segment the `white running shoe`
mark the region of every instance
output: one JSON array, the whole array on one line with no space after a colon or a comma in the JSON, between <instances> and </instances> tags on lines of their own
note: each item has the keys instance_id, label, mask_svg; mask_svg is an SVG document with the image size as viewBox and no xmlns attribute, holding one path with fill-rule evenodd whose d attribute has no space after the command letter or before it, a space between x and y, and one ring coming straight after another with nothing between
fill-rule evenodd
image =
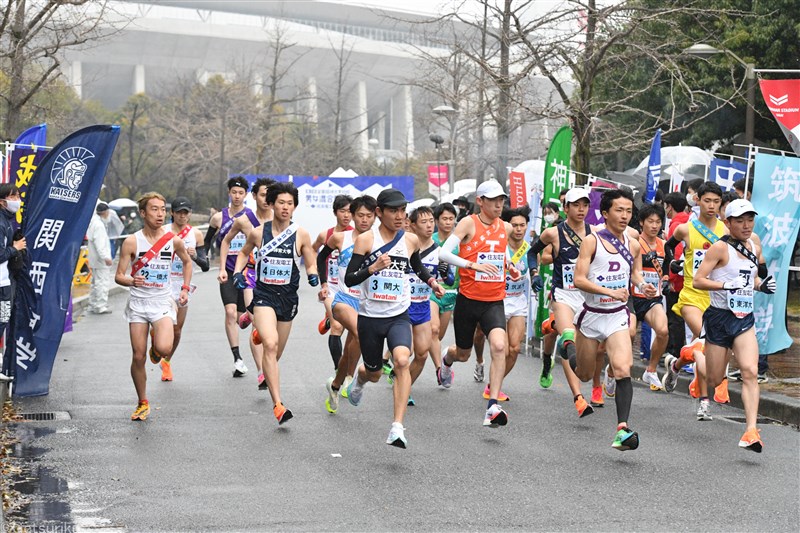
<instances>
[{"instance_id":1,"label":"white running shoe","mask_svg":"<svg viewBox=\"0 0 800 533\"><path fill-rule=\"evenodd\" d=\"M476 363L474 372L473 376L475 381L478 382L483 382L484 380L484 364L480 363Z\"/></svg>"},{"instance_id":2,"label":"white running shoe","mask_svg":"<svg viewBox=\"0 0 800 533\"><path fill-rule=\"evenodd\" d=\"M493 404L485 413L485 417L483 422L483 426L495 428L506 425L508 421L507 413L497 404Z\"/></svg>"},{"instance_id":3,"label":"white running shoe","mask_svg":"<svg viewBox=\"0 0 800 533\"><path fill-rule=\"evenodd\" d=\"M663 390L663 386L656 372L645 371L642 376L642 380L644 383L649 385L652 391L658 391Z\"/></svg>"},{"instance_id":4,"label":"white running shoe","mask_svg":"<svg viewBox=\"0 0 800 533\"><path fill-rule=\"evenodd\" d=\"M669 393L673 392L677 384L678 378L678 372L674 368L674 364L678 359L672 355L668 355L665 360L664 364L667 369L662 379L664 390Z\"/></svg>"},{"instance_id":5,"label":"white running shoe","mask_svg":"<svg viewBox=\"0 0 800 533\"><path fill-rule=\"evenodd\" d=\"M332 388L332 384L334 380L334 377L329 377L326 383L326 387L328 394L328 396L325 402L326 410L332 414L336 414L338 409L339 399L339 391L337 391Z\"/></svg>"},{"instance_id":6,"label":"white running shoe","mask_svg":"<svg viewBox=\"0 0 800 533\"><path fill-rule=\"evenodd\" d=\"M400 448L406 449L407 445L407 441L404 435L404 428L401 424L397 422L393 422L387 439L386 444Z\"/></svg>"},{"instance_id":7,"label":"white running shoe","mask_svg":"<svg viewBox=\"0 0 800 533\"><path fill-rule=\"evenodd\" d=\"M706 400L699 400L699 404L697 412L697 421L710 421L714 418L710 415L710 402L707 398Z\"/></svg>"},{"instance_id":8,"label":"white running shoe","mask_svg":"<svg viewBox=\"0 0 800 533\"><path fill-rule=\"evenodd\" d=\"M616 381L614 377L609 375L609 371L610 365L606 365L606 366L603 372L603 388L606 396L611 397L615 397L616 389Z\"/></svg>"},{"instance_id":9,"label":"white running shoe","mask_svg":"<svg viewBox=\"0 0 800 533\"><path fill-rule=\"evenodd\" d=\"M348 388L350 384L353 380L353 377L348 375L349 376L346 376L340 389L340 393L341 397L346 398L348 397Z\"/></svg>"},{"instance_id":10,"label":"white running shoe","mask_svg":"<svg viewBox=\"0 0 800 533\"><path fill-rule=\"evenodd\" d=\"M237 359L234 364L233 377L241 377L247 374L248 370L242 359Z\"/></svg>"}]
</instances>

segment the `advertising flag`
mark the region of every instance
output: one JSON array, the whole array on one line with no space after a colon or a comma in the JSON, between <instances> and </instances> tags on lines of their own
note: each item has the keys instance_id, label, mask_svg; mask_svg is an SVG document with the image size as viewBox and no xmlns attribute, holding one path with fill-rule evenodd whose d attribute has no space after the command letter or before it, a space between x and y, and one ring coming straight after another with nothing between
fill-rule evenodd
<instances>
[{"instance_id":1,"label":"advertising flag","mask_svg":"<svg viewBox=\"0 0 800 533\"><path fill-rule=\"evenodd\" d=\"M795 153L800 157L800 79L789 79L767 80L759 80L762 95L767 106L780 126Z\"/></svg>"},{"instance_id":2,"label":"advertising flag","mask_svg":"<svg viewBox=\"0 0 800 533\"><path fill-rule=\"evenodd\" d=\"M747 164L742 162L717 158L711 161L709 169L709 181L713 181L721 187L723 191L731 191L735 182L739 179L745 177L747 170Z\"/></svg>"},{"instance_id":3,"label":"advertising flag","mask_svg":"<svg viewBox=\"0 0 800 533\"><path fill-rule=\"evenodd\" d=\"M26 265L16 277L18 284L9 335L7 358L15 378L14 394L18 396L35 396L47 394L53 365L63 332L65 317L71 298L72 277L84 234L94 210L104 177L119 135L119 126L95 125L72 133L50 151L35 171L28 192L27 212L22 227L27 243Z\"/></svg>"},{"instance_id":4,"label":"advertising flag","mask_svg":"<svg viewBox=\"0 0 800 533\"><path fill-rule=\"evenodd\" d=\"M776 278L777 290L774 296L756 292L754 299L754 313L756 333L760 354L775 353L792 345L792 339L788 334L785 321L790 262L800 225L800 159L792 157L757 154L755 160L754 187L752 197L752 202L757 212L754 231L761 239L763 256L770 274Z\"/></svg>"},{"instance_id":5,"label":"advertising flag","mask_svg":"<svg viewBox=\"0 0 800 533\"><path fill-rule=\"evenodd\" d=\"M448 165L440 165L428 165L428 192L438 198L445 194L449 193L448 170Z\"/></svg>"},{"instance_id":6,"label":"advertising flag","mask_svg":"<svg viewBox=\"0 0 800 533\"><path fill-rule=\"evenodd\" d=\"M28 190L36 169L41 163L48 151L42 147L18 146L11 151L10 160L10 182L15 184L20 192L21 202L21 206L16 215L16 221L19 226L22 223L23 215L25 211L28 198Z\"/></svg>"},{"instance_id":7,"label":"advertising flag","mask_svg":"<svg viewBox=\"0 0 800 533\"><path fill-rule=\"evenodd\" d=\"M661 169L661 129L658 129L652 142L650 154L647 169L646 194L645 192L644 202L651 204L655 201L656 193L660 181Z\"/></svg>"},{"instance_id":8,"label":"advertising flag","mask_svg":"<svg viewBox=\"0 0 800 533\"><path fill-rule=\"evenodd\" d=\"M19 157L11 157L15 150L26 149L35 152L42 149L46 144L46 136L47 126L45 122L27 129L18 136L7 155L6 165L2 167L2 183L8 183L12 181L14 169L12 169L13 162L19 160ZM19 213L17 221L21 220Z\"/></svg>"},{"instance_id":9,"label":"advertising flag","mask_svg":"<svg viewBox=\"0 0 800 533\"><path fill-rule=\"evenodd\" d=\"M569 175L573 133L570 127L564 126L558 130L550 145L545 162L543 203L547 203L554 200L558 203L559 192L569 186ZM539 274L542 279L544 287L539 298L536 322L536 335L541 337L541 323L549 317L549 294L551 289L552 265L544 265L540 267ZM545 230L543 221L541 230Z\"/></svg>"},{"instance_id":10,"label":"advertising flag","mask_svg":"<svg viewBox=\"0 0 800 533\"><path fill-rule=\"evenodd\" d=\"M525 176L524 172L512 171L509 174L509 182L510 204L513 210L528 204Z\"/></svg>"}]
</instances>

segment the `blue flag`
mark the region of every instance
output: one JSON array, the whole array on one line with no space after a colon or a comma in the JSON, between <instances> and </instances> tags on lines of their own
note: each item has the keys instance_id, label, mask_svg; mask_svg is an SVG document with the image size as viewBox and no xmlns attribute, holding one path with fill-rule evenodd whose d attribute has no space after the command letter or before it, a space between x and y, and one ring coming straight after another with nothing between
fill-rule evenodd
<instances>
[{"instance_id":1,"label":"blue flag","mask_svg":"<svg viewBox=\"0 0 800 533\"><path fill-rule=\"evenodd\" d=\"M745 177L747 170L747 164L742 162L717 158L711 161L709 169L709 181L713 181L721 187L723 191L729 191L733 190L734 181Z\"/></svg>"},{"instance_id":2,"label":"blue flag","mask_svg":"<svg viewBox=\"0 0 800 533\"><path fill-rule=\"evenodd\" d=\"M18 396L35 396L48 394L51 373L64 328L65 316L70 303L72 278L82 241L94 210L104 177L119 135L119 126L97 125L74 132L52 149L36 169L28 191L27 211L22 227L27 243L26 265L16 273L17 285L16 297L9 336L9 348L6 359L14 362L12 372L15 377L14 394Z\"/></svg>"},{"instance_id":3,"label":"blue flag","mask_svg":"<svg viewBox=\"0 0 800 533\"><path fill-rule=\"evenodd\" d=\"M646 193L644 199L646 203L652 204L655 200L657 187L660 181L661 167L661 130L658 129L652 142L650 155L647 167L647 172Z\"/></svg>"},{"instance_id":4,"label":"blue flag","mask_svg":"<svg viewBox=\"0 0 800 533\"><path fill-rule=\"evenodd\" d=\"M43 123L29 128L20 134L17 138L15 142L16 145L23 145L30 146L33 148L40 147L40 148L46 145L46 139L47 127L46 123Z\"/></svg>"}]
</instances>

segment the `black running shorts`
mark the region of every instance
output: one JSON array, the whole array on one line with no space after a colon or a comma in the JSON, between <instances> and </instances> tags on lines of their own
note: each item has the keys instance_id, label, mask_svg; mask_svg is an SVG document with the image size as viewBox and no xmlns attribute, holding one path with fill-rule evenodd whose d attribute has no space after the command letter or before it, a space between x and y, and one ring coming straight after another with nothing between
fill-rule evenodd
<instances>
[{"instance_id":1,"label":"black running shorts","mask_svg":"<svg viewBox=\"0 0 800 533\"><path fill-rule=\"evenodd\" d=\"M279 295L261 292L256 288L251 306L251 312L253 307L271 307L275 312L277 321L282 322L289 322L294 319L298 311L298 307L299 299L297 293L286 295Z\"/></svg>"},{"instance_id":2,"label":"black running shorts","mask_svg":"<svg viewBox=\"0 0 800 533\"><path fill-rule=\"evenodd\" d=\"M233 271L227 270L228 278L225 284L220 284L220 293L223 304L224 305L236 304L238 312L243 313L246 311L243 292L235 287L233 281Z\"/></svg>"},{"instance_id":3,"label":"black running shorts","mask_svg":"<svg viewBox=\"0 0 800 533\"><path fill-rule=\"evenodd\" d=\"M633 310L636 317L640 324L644 322L645 315L654 307L662 304L662 298L656 298L650 299L644 298L632 297L631 299L633 303Z\"/></svg>"},{"instance_id":4,"label":"black running shorts","mask_svg":"<svg viewBox=\"0 0 800 533\"><path fill-rule=\"evenodd\" d=\"M357 328L364 365L367 371L374 372L380 370L383 364L383 349L385 340L391 352L397 347L402 346L411 350L412 342L412 329L409 315L406 311L399 315L387 318L377 318L359 315Z\"/></svg>"},{"instance_id":5,"label":"black running shorts","mask_svg":"<svg viewBox=\"0 0 800 533\"><path fill-rule=\"evenodd\" d=\"M730 310L717 308L709 306L703 314L703 331L702 335L708 343L718 346L732 349L734 340L736 337L755 327L753 312L742 318L737 318Z\"/></svg>"},{"instance_id":6,"label":"black running shorts","mask_svg":"<svg viewBox=\"0 0 800 533\"><path fill-rule=\"evenodd\" d=\"M458 292L456 299L455 308L453 312L453 320L456 346L460 349L471 349L473 345L473 338L476 327L479 323L484 334L488 337L490 330L497 328L506 329L504 301L485 302L470 299Z\"/></svg>"}]
</instances>

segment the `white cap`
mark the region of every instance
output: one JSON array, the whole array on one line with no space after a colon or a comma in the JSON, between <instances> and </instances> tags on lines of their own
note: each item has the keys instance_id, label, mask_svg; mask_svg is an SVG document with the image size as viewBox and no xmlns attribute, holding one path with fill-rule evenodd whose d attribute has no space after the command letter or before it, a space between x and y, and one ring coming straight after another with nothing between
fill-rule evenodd
<instances>
[{"instance_id":1,"label":"white cap","mask_svg":"<svg viewBox=\"0 0 800 533\"><path fill-rule=\"evenodd\" d=\"M757 216L757 212L751 202L744 199L738 199L731 202L726 206L725 213L726 218L742 216L747 213L752 213Z\"/></svg>"},{"instance_id":2,"label":"white cap","mask_svg":"<svg viewBox=\"0 0 800 533\"><path fill-rule=\"evenodd\" d=\"M496 198L500 196L508 196L500 184L500 183L495 180L489 180L481 183L476 192L476 197L483 197L491 199Z\"/></svg>"},{"instance_id":3,"label":"white cap","mask_svg":"<svg viewBox=\"0 0 800 533\"><path fill-rule=\"evenodd\" d=\"M565 196L565 203L572 203L576 202L581 199L585 199L589 202L589 193L587 189L580 187L570 189Z\"/></svg>"}]
</instances>

